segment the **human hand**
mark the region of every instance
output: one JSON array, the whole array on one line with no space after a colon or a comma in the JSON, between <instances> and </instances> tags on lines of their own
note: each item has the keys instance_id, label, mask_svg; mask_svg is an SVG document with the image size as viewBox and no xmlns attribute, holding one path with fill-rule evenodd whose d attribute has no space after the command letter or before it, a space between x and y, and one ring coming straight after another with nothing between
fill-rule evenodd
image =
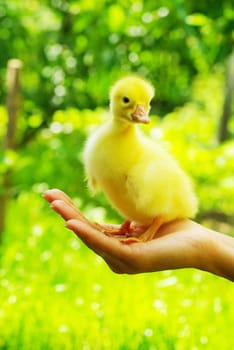
<instances>
[{"instance_id":1,"label":"human hand","mask_svg":"<svg viewBox=\"0 0 234 350\"><path fill-rule=\"evenodd\" d=\"M165 224L158 231L155 238L146 242L137 242L127 245L122 243L119 239L105 235L97 226L86 218L84 216L65 193L56 189L45 191L44 198L51 203L51 208L63 217L66 222L66 227L74 232L89 248L102 257L113 271L117 273L126 273L131 274L181 268L190 267L203 268L203 257L199 255L203 248L204 229L208 234L209 230L198 224L189 220L179 220Z\"/></svg>"}]
</instances>

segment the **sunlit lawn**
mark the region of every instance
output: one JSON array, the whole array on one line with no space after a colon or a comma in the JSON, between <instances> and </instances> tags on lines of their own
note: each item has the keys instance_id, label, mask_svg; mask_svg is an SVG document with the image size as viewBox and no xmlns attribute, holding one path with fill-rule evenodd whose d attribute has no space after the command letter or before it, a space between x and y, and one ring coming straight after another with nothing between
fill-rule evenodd
<instances>
[{"instance_id":1,"label":"sunlit lawn","mask_svg":"<svg viewBox=\"0 0 234 350\"><path fill-rule=\"evenodd\" d=\"M50 211L47 205L38 193L23 193L10 206L8 224L1 252L0 283L0 349L29 350L66 349L83 350L147 349L154 350L174 349L178 350L215 349L229 350L234 348L233 329L234 319L233 302L234 288L232 283L209 274L193 270L170 271L135 276L115 275L108 269L103 261L92 253L70 232L64 228L63 221Z\"/></svg>"}]
</instances>

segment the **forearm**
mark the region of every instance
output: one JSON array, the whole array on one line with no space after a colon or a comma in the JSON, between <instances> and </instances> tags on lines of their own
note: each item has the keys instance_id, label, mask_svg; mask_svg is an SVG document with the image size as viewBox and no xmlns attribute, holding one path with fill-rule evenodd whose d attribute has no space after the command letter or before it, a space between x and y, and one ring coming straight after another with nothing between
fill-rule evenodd
<instances>
[{"instance_id":1,"label":"forearm","mask_svg":"<svg viewBox=\"0 0 234 350\"><path fill-rule=\"evenodd\" d=\"M192 221L186 220L171 223L162 230L162 239L151 241L156 247L152 246L152 255L156 250L158 254L154 254L154 261L151 267L151 272L155 267L155 271L170 269L188 268L190 267L206 271L223 277L232 281L234 281L234 238L229 236L207 228L204 226ZM169 235L164 233L165 229Z\"/></svg>"},{"instance_id":2,"label":"forearm","mask_svg":"<svg viewBox=\"0 0 234 350\"><path fill-rule=\"evenodd\" d=\"M234 238L230 236L214 231L210 230L206 230L204 238L204 249L201 253L202 257L201 258L201 264L200 268L204 270L223 277L228 279L234 282Z\"/></svg>"}]
</instances>

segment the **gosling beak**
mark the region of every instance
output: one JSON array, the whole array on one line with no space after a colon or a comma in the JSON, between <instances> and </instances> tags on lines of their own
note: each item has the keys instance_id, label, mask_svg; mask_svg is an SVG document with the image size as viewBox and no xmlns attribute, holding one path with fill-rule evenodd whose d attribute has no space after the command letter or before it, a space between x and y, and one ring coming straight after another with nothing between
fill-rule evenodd
<instances>
[{"instance_id":1,"label":"gosling beak","mask_svg":"<svg viewBox=\"0 0 234 350\"><path fill-rule=\"evenodd\" d=\"M150 118L149 118L145 109L144 106L140 105L137 105L135 111L131 114L132 120L133 121L138 123L142 123L146 124L150 122Z\"/></svg>"}]
</instances>

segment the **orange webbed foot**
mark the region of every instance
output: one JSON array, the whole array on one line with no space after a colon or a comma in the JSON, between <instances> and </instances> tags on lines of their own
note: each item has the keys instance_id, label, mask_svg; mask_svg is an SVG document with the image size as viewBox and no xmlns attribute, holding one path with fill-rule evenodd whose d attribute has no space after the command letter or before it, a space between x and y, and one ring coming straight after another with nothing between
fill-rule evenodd
<instances>
[{"instance_id":1,"label":"orange webbed foot","mask_svg":"<svg viewBox=\"0 0 234 350\"><path fill-rule=\"evenodd\" d=\"M95 228L102 232L106 235L120 240L121 243L126 244L130 244L140 242L145 242L151 240L156 236L157 232L163 223L160 217L156 217L149 226L147 226L137 223L132 222L128 220L124 221L122 225L108 225L96 223L92 224Z\"/></svg>"},{"instance_id":2,"label":"orange webbed foot","mask_svg":"<svg viewBox=\"0 0 234 350\"><path fill-rule=\"evenodd\" d=\"M163 219L162 221L161 217L155 217L150 225L139 237L140 240L144 242L149 241L155 238L159 229L163 223Z\"/></svg>"},{"instance_id":3,"label":"orange webbed foot","mask_svg":"<svg viewBox=\"0 0 234 350\"><path fill-rule=\"evenodd\" d=\"M122 223L124 224L118 225L107 225L103 224L103 225L98 223L94 223L95 227L100 230L108 236L113 236L118 237L118 236L122 237L125 236L127 237L131 235L132 231L131 225L131 221L127 220Z\"/></svg>"}]
</instances>

